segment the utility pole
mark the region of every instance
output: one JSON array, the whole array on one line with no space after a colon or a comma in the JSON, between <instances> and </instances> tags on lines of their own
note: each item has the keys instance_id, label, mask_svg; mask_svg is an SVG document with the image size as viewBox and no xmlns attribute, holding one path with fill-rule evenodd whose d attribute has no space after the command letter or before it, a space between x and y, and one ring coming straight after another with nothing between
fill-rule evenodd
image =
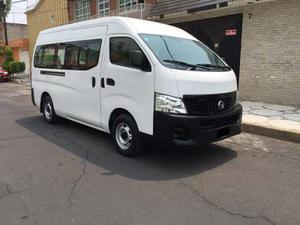
<instances>
[{"instance_id":1,"label":"utility pole","mask_svg":"<svg viewBox=\"0 0 300 225\"><path fill-rule=\"evenodd\" d=\"M5 45L8 45L8 39L7 30L6 17L4 13L3 12L3 17L2 15L3 21L4 33L5 41ZM1 10L2 11L4 12L6 4L6 0L0 0L0 4Z\"/></svg>"},{"instance_id":2,"label":"utility pole","mask_svg":"<svg viewBox=\"0 0 300 225\"><path fill-rule=\"evenodd\" d=\"M6 47L8 45L8 41L7 28L6 19L4 15L3 17L3 21L4 29L5 43Z\"/></svg>"}]
</instances>

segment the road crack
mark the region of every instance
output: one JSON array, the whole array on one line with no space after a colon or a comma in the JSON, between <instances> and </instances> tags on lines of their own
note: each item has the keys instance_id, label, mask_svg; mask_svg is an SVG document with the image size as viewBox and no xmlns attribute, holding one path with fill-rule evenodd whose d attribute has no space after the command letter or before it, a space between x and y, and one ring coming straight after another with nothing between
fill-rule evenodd
<instances>
[{"instance_id":1,"label":"road crack","mask_svg":"<svg viewBox=\"0 0 300 225\"><path fill-rule=\"evenodd\" d=\"M246 214L239 212L233 211L225 208L210 200L206 197L202 195L199 191L192 186L182 181L179 181L179 184L191 190L203 201L210 206L214 208L232 216L236 216L240 217L244 219L249 219L251 220L256 219L260 219L265 221L270 224L275 225L277 224L270 219L263 214L263 210L259 215L252 215Z\"/></svg>"},{"instance_id":2,"label":"road crack","mask_svg":"<svg viewBox=\"0 0 300 225\"><path fill-rule=\"evenodd\" d=\"M0 201L5 198L13 194L18 194L18 192L14 191L11 190L8 184L6 185L5 186L5 193L1 195L0 196Z\"/></svg>"},{"instance_id":3,"label":"road crack","mask_svg":"<svg viewBox=\"0 0 300 225\"><path fill-rule=\"evenodd\" d=\"M71 207L72 207L74 203L73 202L73 197L75 193L76 188L80 181L86 174L87 161L89 156L89 151L87 148L86 152L85 159L84 157L82 169L81 173L78 177L73 183L70 193L68 197L68 201L69 201Z\"/></svg>"}]
</instances>

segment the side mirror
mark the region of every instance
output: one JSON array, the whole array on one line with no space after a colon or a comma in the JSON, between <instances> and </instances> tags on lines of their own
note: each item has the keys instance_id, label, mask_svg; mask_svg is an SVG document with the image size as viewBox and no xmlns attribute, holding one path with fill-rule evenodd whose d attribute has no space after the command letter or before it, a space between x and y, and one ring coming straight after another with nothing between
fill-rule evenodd
<instances>
[{"instance_id":1,"label":"side mirror","mask_svg":"<svg viewBox=\"0 0 300 225\"><path fill-rule=\"evenodd\" d=\"M144 57L142 52L138 50L132 50L131 53L130 58L130 62L133 67L141 68L143 63L143 59Z\"/></svg>"},{"instance_id":2,"label":"side mirror","mask_svg":"<svg viewBox=\"0 0 300 225\"><path fill-rule=\"evenodd\" d=\"M132 50L130 54L130 64L134 67L139 68L143 71L150 72L151 70L151 66L149 65L148 61L143 53L139 50ZM150 68L148 67L150 66Z\"/></svg>"}]
</instances>

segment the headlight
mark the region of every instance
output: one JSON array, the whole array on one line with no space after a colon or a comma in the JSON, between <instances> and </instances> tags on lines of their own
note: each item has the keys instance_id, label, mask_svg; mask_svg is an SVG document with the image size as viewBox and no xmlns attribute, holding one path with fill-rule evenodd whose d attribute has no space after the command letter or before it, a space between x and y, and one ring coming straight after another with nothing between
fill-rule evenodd
<instances>
[{"instance_id":1,"label":"headlight","mask_svg":"<svg viewBox=\"0 0 300 225\"><path fill-rule=\"evenodd\" d=\"M7 75L8 73L9 72L4 72L4 75Z\"/></svg>"},{"instance_id":2,"label":"headlight","mask_svg":"<svg viewBox=\"0 0 300 225\"><path fill-rule=\"evenodd\" d=\"M155 110L158 111L170 113L179 114L187 114L187 112L184 104L182 100L182 99L165 95L160 94L156 93L155 100Z\"/></svg>"},{"instance_id":3,"label":"headlight","mask_svg":"<svg viewBox=\"0 0 300 225\"><path fill-rule=\"evenodd\" d=\"M236 95L236 102L235 103L236 105L240 104L239 92L237 90Z\"/></svg>"}]
</instances>

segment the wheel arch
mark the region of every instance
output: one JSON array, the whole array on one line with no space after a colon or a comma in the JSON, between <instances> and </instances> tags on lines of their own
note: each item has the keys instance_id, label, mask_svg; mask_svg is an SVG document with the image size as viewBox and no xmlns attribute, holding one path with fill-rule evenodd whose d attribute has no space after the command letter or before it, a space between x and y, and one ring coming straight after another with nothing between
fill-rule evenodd
<instances>
[{"instance_id":1,"label":"wheel arch","mask_svg":"<svg viewBox=\"0 0 300 225\"><path fill-rule=\"evenodd\" d=\"M138 125L135 119L131 113L127 110L122 108L116 108L118 109L114 109L110 115L109 120L109 130L111 134L111 130L112 128L113 122L119 115L126 114L130 116L134 120L137 125L138 127Z\"/></svg>"},{"instance_id":2,"label":"wheel arch","mask_svg":"<svg viewBox=\"0 0 300 225\"><path fill-rule=\"evenodd\" d=\"M42 105L44 100L46 96L49 96L51 98L50 94L48 92L44 91L41 96L40 105L40 112L42 112Z\"/></svg>"}]
</instances>

